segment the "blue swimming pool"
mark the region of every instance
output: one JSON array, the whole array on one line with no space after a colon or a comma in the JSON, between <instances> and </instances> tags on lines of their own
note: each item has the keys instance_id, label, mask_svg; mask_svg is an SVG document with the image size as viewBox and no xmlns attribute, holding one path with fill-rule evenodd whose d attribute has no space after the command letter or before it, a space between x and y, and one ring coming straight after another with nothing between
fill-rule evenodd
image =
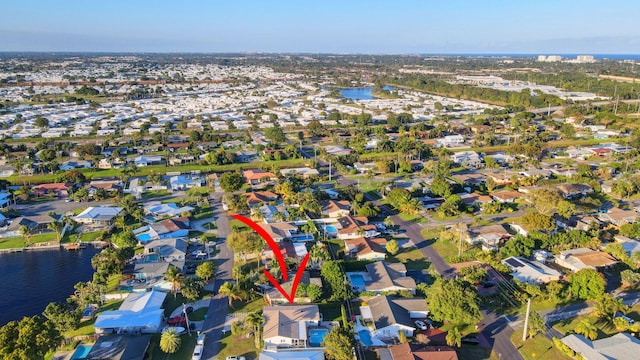
<instances>
[{"instance_id":1,"label":"blue swimming pool","mask_svg":"<svg viewBox=\"0 0 640 360\"><path fill-rule=\"evenodd\" d=\"M70 359L70 360L81 359L85 359L91 350L92 349L92 345L77 345L76 349Z\"/></svg>"},{"instance_id":2,"label":"blue swimming pool","mask_svg":"<svg viewBox=\"0 0 640 360\"><path fill-rule=\"evenodd\" d=\"M320 347L325 337L329 331L330 330L324 329L313 329L309 330L309 342L310 346L315 347Z\"/></svg>"},{"instance_id":3,"label":"blue swimming pool","mask_svg":"<svg viewBox=\"0 0 640 360\"><path fill-rule=\"evenodd\" d=\"M144 263L152 263L159 262L159 255L157 254L149 254L144 256Z\"/></svg>"},{"instance_id":4,"label":"blue swimming pool","mask_svg":"<svg viewBox=\"0 0 640 360\"><path fill-rule=\"evenodd\" d=\"M333 234L337 233L337 228L334 226L330 225L326 225L324 228L325 232L328 233Z\"/></svg>"},{"instance_id":5,"label":"blue swimming pool","mask_svg":"<svg viewBox=\"0 0 640 360\"><path fill-rule=\"evenodd\" d=\"M141 242L147 242L151 240L151 236L150 235L146 233L143 233L136 236L136 238Z\"/></svg>"},{"instance_id":6,"label":"blue swimming pool","mask_svg":"<svg viewBox=\"0 0 640 360\"><path fill-rule=\"evenodd\" d=\"M354 288L354 291L364 291L366 290L365 283L363 275L359 274L350 274L349 277L351 283L353 288Z\"/></svg>"},{"instance_id":7,"label":"blue swimming pool","mask_svg":"<svg viewBox=\"0 0 640 360\"><path fill-rule=\"evenodd\" d=\"M368 346L374 345L373 344L370 332L367 330L362 330L358 332L360 339L363 345Z\"/></svg>"}]
</instances>

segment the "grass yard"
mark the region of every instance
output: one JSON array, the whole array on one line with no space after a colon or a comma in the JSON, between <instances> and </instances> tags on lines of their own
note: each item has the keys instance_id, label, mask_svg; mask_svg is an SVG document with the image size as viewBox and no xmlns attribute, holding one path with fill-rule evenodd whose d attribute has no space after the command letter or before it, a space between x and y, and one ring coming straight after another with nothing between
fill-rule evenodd
<instances>
[{"instance_id":1,"label":"grass yard","mask_svg":"<svg viewBox=\"0 0 640 360\"><path fill-rule=\"evenodd\" d=\"M243 356L248 359L257 359L258 355L258 351L255 347L253 336L248 337L244 335L237 336L233 335L230 332L223 335L220 344L220 350L217 357L220 359L226 359L227 356Z\"/></svg>"},{"instance_id":2,"label":"grass yard","mask_svg":"<svg viewBox=\"0 0 640 360\"><path fill-rule=\"evenodd\" d=\"M182 304L190 303L190 301L180 294L177 294L174 298L174 295L170 293L166 296L164 304L164 314L166 318L170 317L171 313L178 307L184 305Z\"/></svg>"},{"instance_id":3,"label":"grass yard","mask_svg":"<svg viewBox=\"0 0 640 360\"><path fill-rule=\"evenodd\" d=\"M108 301L103 305L99 307L93 319L82 321L77 329L68 331L61 334L66 338L71 338L76 336L91 335L95 333L93 325L97 316L100 312L117 310L120 306L124 300L111 300L113 301Z\"/></svg>"},{"instance_id":4,"label":"grass yard","mask_svg":"<svg viewBox=\"0 0 640 360\"><path fill-rule=\"evenodd\" d=\"M318 304L319 309L323 317L322 317L324 321L332 321L341 320L341 308L342 302L332 302L330 303Z\"/></svg>"},{"instance_id":5,"label":"grass yard","mask_svg":"<svg viewBox=\"0 0 640 360\"><path fill-rule=\"evenodd\" d=\"M257 299L247 302L236 300L232 300L232 305L229 309L230 313L253 312L257 311L262 310L265 305L265 301L262 297L258 297Z\"/></svg>"},{"instance_id":6,"label":"grass yard","mask_svg":"<svg viewBox=\"0 0 640 360\"><path fill-rule=\"evenodd\" d=\"M169 196L173 194L170 191L166 190L159 190L157 191L148 191L143 193L142 196L143 199L150 199L155 198Z\"/></svg>"},{"instance_id":7,"label":"grass yard","mask_svg":"<svg viewBox=\"0 0 640 360\"><path fill-rule=\"evenodd\" d=\"M187 334L180 336L181 344L177 352L173 354L166 354L160 349L159 345L161 334L156 334L152 335L147 354L150 355L147 359L154 360L186 360L191 359L196 344L197 334L193 333L191 335Z\"/></svg>"},{"instance_id":8,"label":"grass yard","mask_svg":"<svg viewBox=\"0 0 640 360\"><path fill-rule=\"evenodd\" d=\"M528 360L540 359L571 360L571 358L565 355L555 347L550 339L541 334L538 334L534 337L522 342L522 329L521 329L514 332L511 337L511 341L523 357Z\"/></svg>"},{"instance_id":9,"label":"grass yard","mask_svg":"<svg viewBox=\"0 0 640 360\"><path fill-rule=\"evenodd\" d=\"M420 250L416 248L412 248L410 249L401 249L395 256L388 255L386 261L394 263L400 262L404 264L408 270L425 270L429 268L430 264L424 257Z\"/></svg>"},{"instance_id":10,"label":"grass yard","mask_svg":"<svg viewBox=\"0 0 640 360\"><path fill-rule=\"evenodd\" d=\"M441 257L445 259L449 259L458 255L458 245L446 240L439 238L439 234L441 229L432 229L424 229L420 232L426 240L430 242L434 249L438 252Z\"/></svg>"},{"instance_id":11,"label":"grass yard","mask_svg":"<svg viewBox=\"0 0 640 360\"><path fill-rule=\"evenodd\" d=\"M241 231L247 231L251 230L250 227L249 227L242 222L236 219L232 218L230 218L229 221L229 228L233 231L234 228L236 228Z\"/></svg>"},{"instance_id":12,"label":"grass yard","mask_svg":"<svg viewBox=\"0 0 640 360\"><path fill-rule=\"evenodd\" d=\"M194 311L190 314L189 315L189 320L192 321L201 321L205 319L205 315L206 315L208 311L208 307L203 307L205 308L200 308Z\"/></svg>"},{"instance_id":13,"label":"grass yard","mask_svg":"<svg viewBox=\"0 0 640 360\"><path fill-rule=\"evenodd\" d=\"M25 247L25 242L23 237L19 236L20 237L2 238L0 240L0 249L19 248ZM30 238L30 242L33 244L38 243L49 242L53 242L57 241L57 235L54 231L50 233L46 233L33 235Z\"/></svg>"},{"instance_id":14,"label":"grass yard","mask_svg":"<svg viewBox=\"0 0 640 360\"><path fill-rule=\"evenodd\" d=\"M80 241L83 242L91 242L97 239L102 233L102 231L97 231L95 232L87 232L80 234Z\"/></svg>"},{"instance_id":15,"label":"grass yard","mask_svg":"<svg viewBox=\"0 0 640 360\"><path fill-rule=\"evenodd\" d=\"M398 216L405 221L411 222L424 223L429 222L426 218L419 214L410 214L402 212L398 212Z\"/></svg>"},{"instance_id":16,"label":"grass yard","mask_svg":"<svg viewBox=\"0 0 640 360\"><path fill-rule=\"evenodd\" d=\"M592 314L587 314L557 322L553 324L553 328L566 335L573 333L577 325L583 320L587 320L596 326L598 332L597 339L608 337L620 332L613 326L612 322L604 319L601 319ZM634 305L626 315L635 320L640 322L640 305Z\"/></svg>"}]
</instances>

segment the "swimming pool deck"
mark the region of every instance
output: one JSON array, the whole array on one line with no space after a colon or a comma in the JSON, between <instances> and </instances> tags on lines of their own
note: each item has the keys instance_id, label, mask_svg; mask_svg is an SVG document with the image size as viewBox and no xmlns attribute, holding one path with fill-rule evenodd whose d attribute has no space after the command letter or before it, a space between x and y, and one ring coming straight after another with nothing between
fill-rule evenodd
<instances>
[{"instance_id":1,"label":"swimming pool deck","mask_svg":"<svg viewBox=\"0 0 640 360\"><path fill-rule=\"evenodd\" d=\"M359 315L357 316L356 317L356 323L354 327L354 332L357 334L361 331L368 331L372 341L372 344L368 345L367 345L363 343L363 345L368 346L382 346L386 347L388 344L385 343L376 336L376 330L375 330L363 325L360 321L361 316ZM356 339L360 341L359 337L360 336L356 335Z\"/></svg>"}]
</instances>

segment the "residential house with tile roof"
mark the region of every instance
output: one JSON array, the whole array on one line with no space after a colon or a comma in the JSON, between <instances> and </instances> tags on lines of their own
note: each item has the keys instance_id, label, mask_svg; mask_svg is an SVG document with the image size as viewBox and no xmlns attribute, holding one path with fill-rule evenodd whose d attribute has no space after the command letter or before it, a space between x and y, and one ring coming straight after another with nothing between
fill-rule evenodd
<instances>
[{"instance_id":1,"label":"residential house with tile roof","mask_svg":"<svg viewBox=\"0 0 640 360\"><path fill-rule=\"evenodd\" d=\"M265 306L263 312L263 316L265 320L263 327L263 339L265 348L298 347L306 347L308 342L308 334L307 329L311 326L318 326L321 319L321 315L318 307L315 303L308 305L293 305L271 306Z\"/></svg>"},{"instance_id":2,"label":"residential house with tile roof","mask_svg":"<svg viewBox=\"0 0 640 360\"><path fill-rule=\"evenodd\" d=\"M371 261L384 260L386 256L386 252L385 248L387 241L385 238L370 238L360 237L358 238L345 240L345 245L346 255L356 258L359 261Z\"/></svg>"}]
</instances>

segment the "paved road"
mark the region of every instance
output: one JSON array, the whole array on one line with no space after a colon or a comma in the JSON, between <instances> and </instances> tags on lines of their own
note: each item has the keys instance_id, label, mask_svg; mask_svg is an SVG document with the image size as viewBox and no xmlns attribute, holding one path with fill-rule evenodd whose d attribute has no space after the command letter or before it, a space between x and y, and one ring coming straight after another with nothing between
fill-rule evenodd
<instances>
[{"instance_id":1,"label":"paved road","mask_svg":"<svg viewBox=\"0 0 640 360\"><path fill-rule=\"evenodd\" d=\"M215 294L224 282L232 280L232 271L234 264L234 253L226 246L226 238L230 232L229 220L225 211L223 210L221 201L222 193L215 193L209 202L212 208L213 215L216 219L218 242L217 267L216 279L211 289ZM202 358L211 360L216 359L220 349L220 341L222 337L222 332L228 310L228 298L216 296L211 302L208 314L203 326L204 332L208 333Z\"/></svg>"},{"instance_id":2,"label":"paved road","mask_svg":"<svg viewBox=\"0 0 640 360\"><path fill-rule=\"evenodd\" d=\"M494 352L503 360L522 360L523 358L512 343L510 338L514 331L505 317L482 309L483 319L483 323L488 325L484 326L481 331L481 335L489 344Z\"/></svg>"}]
</instances>

